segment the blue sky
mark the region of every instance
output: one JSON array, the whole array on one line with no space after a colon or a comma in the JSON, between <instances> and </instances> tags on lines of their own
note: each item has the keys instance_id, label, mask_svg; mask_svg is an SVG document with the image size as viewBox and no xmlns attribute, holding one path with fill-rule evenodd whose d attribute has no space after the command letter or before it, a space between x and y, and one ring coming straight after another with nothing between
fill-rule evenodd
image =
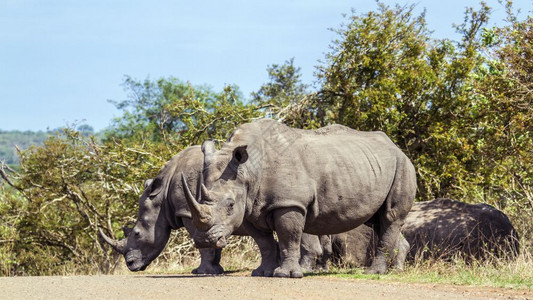
<instances>
[{"instance_id":1,"label":"blue sky","mask_svg":"<svg viewBox=\"0 0 533 300\"><path fill-rule=\"evenodd\" d=\"M374 0L347 1L343 0L322 1L316 0L222 1L181 1L95 0L89 1L45 0L0 0L0 130L47 130L78 122L89 124L99 131L109 125L112 118L121 115L107 100L126 100L127 94L121 85L126 74L139 80L173 76L196 85L208 84L217 92L226 84L237 84L246 97L268 80L266 67L295 57L295 65L301 67L303 82L312 83L314 69L336 36L329 28L337 28L345 20L341 14L350 14L352 7L359 14L377 8ZM434 38L456 38L452 23L461 23L466 5L478 7L477 1L454 0L442 1L420 0L416 2L418 11L427 8L426 20ZM505 9L494 0L488 2L494 9L491 25L502 24ZM515 7L522 8L522 17L532 9L532 0L515 1ZM391 5L397 1L382 1Z\"/></svg>"}]
</instances>

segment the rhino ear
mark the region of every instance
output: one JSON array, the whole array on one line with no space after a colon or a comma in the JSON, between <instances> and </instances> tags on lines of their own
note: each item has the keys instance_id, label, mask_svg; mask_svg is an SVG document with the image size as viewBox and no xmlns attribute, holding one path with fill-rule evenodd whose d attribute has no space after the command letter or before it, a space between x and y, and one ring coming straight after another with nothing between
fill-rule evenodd
<instances>
[{"instance_id":1,"label":"rhino ear","mask_svg":"<svg viewBox=\"0 0 533 300\"><path fill-rule=\"evenodd\" d=\"M128 226L123 226L122 229L125 237L127 238L129 236L133 229L133 227L130 223Z\"/></svg>"},{"instance_id":2,"label":"rhino ear","mask_svg":"<svg viewBox=\"0 0 533 300\"><path fill-rule=\"evenodd\" d=\"M237 164L241 164L246 162L248 159L247 145L242 145L244 146L239 146L234 149L233 154L233 159Z\"/></svg>"},{"instance_id":3,"label":"rhino ear","mask_svg":"<svg viewBox=\"0 0 533 300\"><path fill-rule=\"evenodd\" d=\"M161 178L155 178L151 183L151 189L149 197L150 196L155 196L159 194L161 192L162 188L162 182Z\"/></svg>"},{"instance_id":4,"label":"rhino ear","mask_svg":"<svg viewBox=\"0 0 533 300\"><path fill-rule=\"evenodd\" d=\"M210 139L205 141L202 144L201 149L205 156L207 156L211 155L216 152L215 145L213 140Z\"/></svg>"},{"instance_id":5,"label":"rhino ear","mask_svg":"<svg viewBox=\"0 0 533 300\"><path fill-rule=\"evenodd\" d=\"M146 189L150 186L153 181L153 179L147 179L144 183L144 189Z\"/></svg>"}]
</instances>

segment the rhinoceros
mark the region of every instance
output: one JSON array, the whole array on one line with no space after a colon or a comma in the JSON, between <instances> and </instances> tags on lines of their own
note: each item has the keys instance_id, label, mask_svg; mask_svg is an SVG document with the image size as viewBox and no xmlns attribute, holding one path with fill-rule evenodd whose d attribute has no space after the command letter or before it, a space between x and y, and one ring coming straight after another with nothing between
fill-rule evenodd
<instances>
[{"instance_id":1,"label":"rhinoceros","mask_svg":"<svg viewBox=\"0 0 533 300\"><path fill-rule=\"evenodd\" d=\"M195 229L192 223L191 215L183 196L181 180L175 174L185 174L191 182L196 182L198 175L203 165L203 156L200 146L192 146L180 152L169 160L153 180L148 181L144 191L139 200L139 208L137 221L133 228L125 231L126 238L118 241L111 239L100 230L100 234L106 242L110 244L115 250L124 255L127 266L131 271L138 271L143 270L159 255L166 245L170 236L171 230L185 227L189 233L193 233ZM219 265L221 254L220 249L200 249L201 261L199 268L193 269L193 273L204 274L222 274L223 268Z\"/></svg>"},{"instance_id":2,"label":"rhinoceros","mask_svg":"<svg viewBox=\"0 0 533 300\"><path fill-rule=\"evenodd\" d=\"M302 232L317 235L326 235L344 232L366 223L375 224L379 237L376 255L367 273L387 273L389 254L394 253L396 245L406 246L399 251L407 251L408 245L399 231L413 203L416 191L416 177L414 167L405 154L382 132L361 132L339 125L333 125L314 130L293 129L274 120L264 119L241 125L234 131L218 152L211 141L205 141L202 147L204 154L204 184L200 185L201 197L195 198L190 191L186 176L182 177L186 197L197 230L192 238L198 246L221 248L226 245L226 238L237 228L243 226L256 242L261 251L262 259L260 266L252 272L252 276L303 277L299 261ZM280 264L276 261L273 232L277 233L280 249Z\"/></svg>"},{"instance_id":3,"label":"rhinoceros","mask_svg":"<svg viewBox=\"0 0 533 300\"><path fill-rule=\"evenodd\" d=\"M499 210L487 204L470 204L445 198L440 198L434 200L422 202L416 202L407 216L401 231L411 246L407 258L409 260L433 258L440 259L448 259L458 256L467 259L483 259L493 255L497 257L514 257L519 252L519 238L517 233L507 216ZM321 260L327 260L327 256L331 254L333 264L344 264L361 267L369 265L373 254L373 250L376 246L377 236L370 227L363 225L348 232L331 236L330 244L324 245L325 249L329 249Z\"/></svg>"},{"instance_id":4,"label":"rhinoceros","mask_svg":"<svg viewBox=\"0 0 533 300\"><path fill-rule=\"evenodd\" d=\"M134 227L125 230L126 238L119 241L110 238L100 230L100 234L104 240L120 253L124 255L127 266L131 271L140 271L145 269L161 252L167 244L171 230L183 227L192 235L195 230L184 195L180 174L185 174L189 181L196 184L203 166L203 154L199 146L192 146L182 151L169 160L154 179L150 179L145 182L145 189L139 200L139 208L137 221ZM201 256L201 264L191 272L197 274L220 274L225 271L220 264L221 254L221 249L199 249ZM302 266L307 270L311 270L313 266L312 262L315 257L323 254L317 236L309 236L302 243ZM237 228L233 234L240 235L248 235L242 228Z\"/></svg>"}]
</instances>

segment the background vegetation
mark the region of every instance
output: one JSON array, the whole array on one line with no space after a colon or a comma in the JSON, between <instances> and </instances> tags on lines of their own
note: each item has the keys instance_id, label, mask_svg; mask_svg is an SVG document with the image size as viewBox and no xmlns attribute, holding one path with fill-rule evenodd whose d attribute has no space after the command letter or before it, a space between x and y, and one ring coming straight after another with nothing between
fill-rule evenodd
<instances>
[{"instance_id":1,"label":"background vegetation","mask_svg":"<svg viewBox=\"0 0 533 300\"><path fill-rule=\"evenodd\" d=\"M463 24L455 26L462 37L459 41L432 38L423 15L415 15L413 6L387 6L380 3L377 11L350 15L337 31L338 36L317 68L315 87L303 82L293 59L268 67L269 80L246 100L236 86L228 86L219 92L200 86L194 86L174 78L140 81L126 76L124 85L129 93L128 100L114 103L123 112L98 139L83 130L68 128L54 133L38 144L18 153L19 163L15 169L4 164L2 168L3 183L0 188L0 275L31 275L112 272L121 260L96 236L98 225L119 238L121 226L136 219L136 199L142 192L142 182L156 174L165 161L185 147L213 138L222 142L237 125L265 116L278 119L293 127L314 128L333 123L343 124L359 130L382 130L413 160L418 172L418 201L447 197L473 203L486 202L507 213L521 235L524 253L531 253L533 237L533 167L532 129L533 20L529 15L524 19L517 18L509 2L505 6L508 11L507 25L499 28L487 28L491 9L482 3L478 10L466 9ZM156 265L171 261L182 263L196 259L184 231L178 231ZM0 143L4 143L6 132L0 132ZM522 261L531 269L531 259Z\"/></svg>"}]
</instances>

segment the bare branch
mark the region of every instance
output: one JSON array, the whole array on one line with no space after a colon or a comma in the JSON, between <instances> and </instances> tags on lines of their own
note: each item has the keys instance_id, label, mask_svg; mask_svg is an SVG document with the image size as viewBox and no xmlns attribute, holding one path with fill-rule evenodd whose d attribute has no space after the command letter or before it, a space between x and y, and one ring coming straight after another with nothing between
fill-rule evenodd
<instances>
[{"instance_id":1,"label":"bare branch","mask_svg":"<svg viewBox=\"0 0 533 300\"><path fill-rule=\"evenodd\" d=\"M16 189L18 190L22 190L21 187L20 187L16 185L11 181L9 177L5 171L5 169L13 173L16 173L6 165L4 161L2 161L0 167L0 175L4 180L6 182L11 186Z\"/></svg>"}]
</instances>

